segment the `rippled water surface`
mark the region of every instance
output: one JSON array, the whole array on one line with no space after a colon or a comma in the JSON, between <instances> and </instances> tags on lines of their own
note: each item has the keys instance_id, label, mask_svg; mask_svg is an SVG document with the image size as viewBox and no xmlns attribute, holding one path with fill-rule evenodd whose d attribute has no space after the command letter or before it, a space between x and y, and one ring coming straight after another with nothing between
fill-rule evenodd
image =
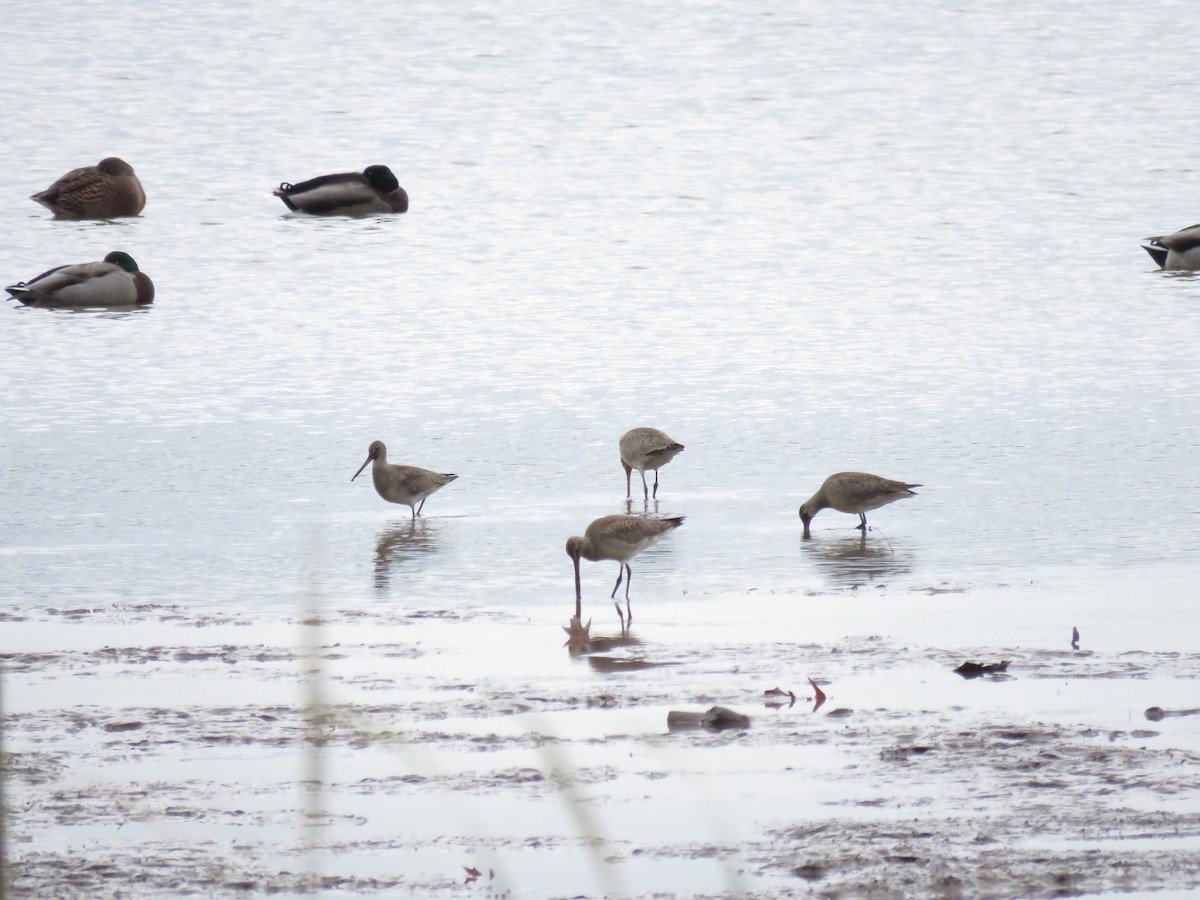
<instances>
[{"instance_id":1,"label":"rippled water surface","mask_svg":"<svg viewBox=\"0 0 1200 900\"><path fill-rule=\"evenodd\" d=\"M155 280L156 303L134 312L1 308L0 604L38 618L37 610L154 603L270 619L301 611L314 596L329 610L463 610L537 624L556 648L574 596L564 541L597 516L626 510L616 439L637 424L661 427L688 448L662 471L659 499L631 511L687 516L687 524L634 563L637 621L670 644L673 623L773 643L868 633L950 647L990 642L1064 647L1073 625L1106 650L1198 651L1200 281L1159 271L1137 243L1200 219L1194 167L1194 41L1185 4L1053 3L1029 6L734 4L355 3L344 7L161 4L139 16L93 4L8 3L5 18L22 60L0 74L5 120L0 188L4 284L122 248ZM412 197L408 215L329 220L290 215L270 193L278 183L388 163ZM110 154L132 162L150 198L141 217L110 222L59 222L26 198L68 170ZM829 473L848 468L921 483L919 496L874 512L864 540L848 516L826 510L803 542L796 509ZM373 438L387 442L391 460L459 474L415 523L353 475ZM613 564L584 564L584 613L611 627ZM488 648L496 672L519 663Z\"/></svg>"},{"instance_id":2,"label":"rippled water surface","mask_svg":"<svg viewBox=\"0 0 1200 900\"><path fill-rule=\"evenodd\" d=\"M34 5L15 9L35 54L9 88L10 121L3 184L8 281L122 247L156 280L157 304L137 313L57 313L8 307L4 330L6 595L91 602L147 596L197 604L268 604L290 599L304 577L350 598L378 591L376 543L388 543L407 509L388 509L353 473L372 438L387 441L393 459L462 475L430 503L416 540L395 539L396 595L434 590L459 602L555 604L571 589L561 543L593 517L623 507L616 437L638 423L660 426L689 447L664 473L660 512L691 517L648 570L666 596L697 583L726 590L816 583L851 519L824 513L813 549L799 545L795 508L831 470L861 469L926 484L921 496L873 516L897 552L891 580L1014 579L1028 566L1078 570L1197 565L1197 283L1155 273L1137 240L1190 222L1187 125L1165 113L1193 87L1163 55L1177 42L1140 11L1083 20L1084 10L928 10L919 16L867 6L850 18L699 3L659 13L627 5L550 14L454 4L400 9L361 6L329 41L322 12L284 6L242 22L227 9L175 8L132 29L92 12L51 28ZM268 192L278 182L387 161L412 195L412 214L363 221L292 218ZM111 223L54 222L24 197L70 168L112 152L133 160L150 197L142 218ZM76 67L70 49L107 22L116 46Z\"/></svg>"}]
</instances>

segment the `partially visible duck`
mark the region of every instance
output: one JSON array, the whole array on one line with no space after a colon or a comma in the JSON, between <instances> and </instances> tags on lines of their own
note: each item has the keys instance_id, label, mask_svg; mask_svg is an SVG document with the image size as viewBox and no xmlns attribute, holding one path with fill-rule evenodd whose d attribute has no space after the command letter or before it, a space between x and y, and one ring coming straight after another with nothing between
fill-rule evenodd
<instances>
[{"instance_id":1,"label":"partially visible duck","mask_svg":"<svg viewBox=\"0 0 1200 900\"><path fill-rule=\"evenodd\" d=\"M1163 270L1191 270L1200 269L1200 223L1186 228L1169 235L1146 238L1142 246Z\"/></svg>"},{"instance_id":2,"label":"partially visible duck","mask_svg":"<svg viewBox=\"0 0 1200 900\"><path fill-rule=\"evenodd\" d=\"M154 287L148 276L140 270L131 256L123 251L112 251L102 261L60 266L43 273L28 282L21 282L4 288L10 295L25 305L43 307L104 307L129 306L151 303L154 297Z\"/></svg>"},{"instance_id":3,"label":"partially visible duck","mask_svg":"<svg viewBox=\"0 0 1200 900\"><path fill-rule=\"evenodd\" d=\"M107 157L96 165L71 170L43 191L33 194L30 198L53 212L56 217L67 219L104 219L141 214L146 202L144 190L132 167L119 157Z\"/></svg>"},{"instance_id":4,"label":"partially visible duck","mask_svg":"<svg viewBox=\"0 0 1200 900\"><path fill-rule=\"evenodd\" d=\"M354 216L393 212L404 213L408 208L408 196L391 170L386 165L371 165L361 173L345 173L322 176L296 184L284 182L273 193L282 200L289 209L316 215L345 215Z\"/></svg>"}]
</instances>

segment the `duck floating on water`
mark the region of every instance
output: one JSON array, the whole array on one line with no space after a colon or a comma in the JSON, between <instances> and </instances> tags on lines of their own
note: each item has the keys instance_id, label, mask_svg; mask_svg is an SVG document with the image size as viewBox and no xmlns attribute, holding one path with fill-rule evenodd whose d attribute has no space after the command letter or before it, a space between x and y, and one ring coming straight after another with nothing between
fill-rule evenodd
<instances>
[{"instance_id":1,"label":"duck floating on water","mask_svg":"<svg viewBox=\"0 0 1200 900\"><path fill-rule=\"evenodd\" d=\"M74 169L61 177L45 190L33 194L30 198L53 212L56 217L66 219L104 219L140 215L146 201L144 190L132 167L119 157L107 157L96 165Z\"/></svg>"},{"instance_id":2,"label":"duck floating on water","mask_svg":"<svg viewBox=\"0 0 1200 900\"><path fill-rule=\"evenodd\" d=\"M344 173L321 176L296 184L284 182L273 192L291 210L317 215L337 215L358 216L382 213L405 213L409 204L408 196L391 170L385 165L370 165L361 173Z\"/></svg>"},{"instance_id":3,"label":"duck floating on water","mask_svg":"<svg viewBox=\"0 0 1200 900\"><path fill-rule=\"evenodd\" d=\"M131 306L152 303L155 293L153 283L129 254L122 251L113 251L106 255L104 260L56 267L41 274L27 282L21 282L4 288L10 295L25 305L41 307L108 307Z\"/></svg>"},{"instance_id":4,"label":"duck floating on water","mask_svg":"<svg viewBox=\"0 0 1200 900\"><path fill-rule=\"evenodd\" d=\"M1180 230L1170 235L1145 238L1142 246L1163 270L1193 270L1200 269L1200 223Z\"/></svg>"}]
</instances>

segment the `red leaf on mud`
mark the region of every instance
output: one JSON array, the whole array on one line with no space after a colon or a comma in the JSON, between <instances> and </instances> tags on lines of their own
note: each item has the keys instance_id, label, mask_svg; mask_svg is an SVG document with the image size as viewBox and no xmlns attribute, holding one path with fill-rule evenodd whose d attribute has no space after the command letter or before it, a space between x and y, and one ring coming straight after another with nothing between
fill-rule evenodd
<instances>
[{"instance_id":1,"label":"red leaf on mud","mask_svg":"<svg viewBox=\"0 0 1200 900\"><path fill-rule=\"evenodd\" d=\"M826 701L826 696L825 694L810 676L808 680L815 692L813 712L817 711Z\"/></svg>"},{"instance_id":2,"label":"red leaf on mud","mask_svg":"<svg viewBox=\"0 0 1200 900\"><path fill-rule=\"evenodd\" d=\"M482 874L482 872L473 866L463 866L464 869L467 874L467 877L465 883L470 884L477 880Z\"/></svg>"}]
</instances>

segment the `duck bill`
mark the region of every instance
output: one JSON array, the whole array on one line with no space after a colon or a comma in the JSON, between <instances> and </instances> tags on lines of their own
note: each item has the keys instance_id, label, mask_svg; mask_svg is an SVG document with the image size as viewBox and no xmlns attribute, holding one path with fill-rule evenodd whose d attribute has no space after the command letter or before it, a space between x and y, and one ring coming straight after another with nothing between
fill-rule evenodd
<instances>
[{"instance_id":1,"label":"duck bill","mask_svg":"<svg viewBox=\"0 0 1200 900\"><path fill-rule=\"evenodd\" d=\"M352 478L351 481L355 480L362 472L372 461L372 456L369 454L367 458L364 462L359 469Z\"/></svg>"}]
</instances>

